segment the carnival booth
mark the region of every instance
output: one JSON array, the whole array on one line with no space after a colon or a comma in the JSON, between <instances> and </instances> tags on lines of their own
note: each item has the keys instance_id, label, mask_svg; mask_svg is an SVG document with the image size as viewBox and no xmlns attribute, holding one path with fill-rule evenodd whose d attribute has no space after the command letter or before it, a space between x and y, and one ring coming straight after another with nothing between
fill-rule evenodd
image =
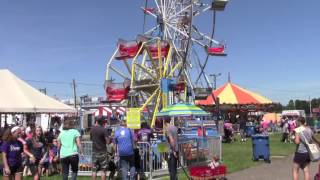
<instances>
[{"instance_id":1,"label":"carnival booth","mask_svg":"<svg viewBox=\"0 0 320 180\"><path fill-rule=\"evenodd\" d=\"M161 119L166 118L170 118L173 120L172 123L173 124L180 128L181 132L181 135L186 136L194 137L195 136L214 136L218 135L216 125L210 113L208 113L200 108L194 105L190 104L179 103L177 104L171 105L166 108L162 109L158 114L158 118Z\"/></svg>"},{"instance_id":2,"label":"carnival booth","mask_svg":"<svg viewBox=\"0 0 320 180\"><path fill-rule=\"evenodd\" d=\"M214 121L211 115L200 108L194 105L190 104L179 103L177 104L171 105L161 110L158 114L158 118L163 120L167 118L171 118L171 123L178 127L181 132L178 139L179 149L180 155L179 159L183 166L192 167L197 167L200 165L208 164L214 157L221 160L221 139L219 135Z\"/></svg>"},{"instance_id":3,"label":"carnival booth","mask_svg":"<svg viewBox=\"0 0 320 180\"><path fill-rule=\"evenodd\" d=\"M216 111L218 106L219 111L224 115L225 119L232 120L230 121L234 123L239 119L235 117L246 116L248 121L250 113L259 111L263 111L268 112L274 107L272 101L265 97L254 92L250 91L235 84L231 82L229 76L229 82L217 89L213 91L211 95L210 95L204 100L197 100L195 103L199 106L208 111ZM248 130L252 129L253 125L252 123L248 123ZM238 131L238 126L235 126L234 130ZM235 121L229 118L234 117Z\"/></svg>"},{"instance_id":4,"label":"carnival booth","mask_svg":"<svg viewBox=\"0 0 320 180\"><path fill-rule=\"evenodd\" d=\"M224 85L216 90L212 91L212 95L210 95L204 100L199 100L195 102L195 104L203 107L206 109L210 109L210 107L213 107L219 105L221 110L224 111L241 111L245 112L246 111L248 112L266 110L267 112L270 107L271 104L272 106L272 101L265 97L241 87L229 81L229 82ZM215 98L219 100L216 102Z\"/></svg>"}]
</instances>

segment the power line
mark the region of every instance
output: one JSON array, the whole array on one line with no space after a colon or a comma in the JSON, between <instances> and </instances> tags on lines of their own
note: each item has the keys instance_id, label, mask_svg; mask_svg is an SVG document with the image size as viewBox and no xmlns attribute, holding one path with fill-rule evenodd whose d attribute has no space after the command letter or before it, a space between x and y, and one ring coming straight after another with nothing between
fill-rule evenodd
<instances>
[{"instance_id":1,"label":"power line","mask_svg":"<svg viewBox=\"0 0 320 180\"><path fill-rule=\"evenodd\" d=\"M88 86L96 86L103 87L103 84L92 83L78 82L76 83L81 85Z\"/></svg>"},{"instance_id":2,"label":"power line","mask_svg":"<svg viewBox=\"0 0 320 180\"><path fill-rule=\"evenodd\" d=\"M41 83L54 84L61 84L72 85L72 82L68 82L58 81L50 81L36 80L25 80L25 81L37 83Z\"/></svg>"},{"instance_id":3,"label":"power line","mask_svg":"<svg viewBox=\"0 0 320 180\"><path fill-rule=\"evenodd\" d=\"M26 80L24 81L36 83L52 84L61 84L68 85L72 85L72 82L58 81L51 81L35 80ZM103 85L104 84L93 83L81 82L77 82L78 85L91 86L98 86L102 87Z\"/></svg>"}]
</instances>

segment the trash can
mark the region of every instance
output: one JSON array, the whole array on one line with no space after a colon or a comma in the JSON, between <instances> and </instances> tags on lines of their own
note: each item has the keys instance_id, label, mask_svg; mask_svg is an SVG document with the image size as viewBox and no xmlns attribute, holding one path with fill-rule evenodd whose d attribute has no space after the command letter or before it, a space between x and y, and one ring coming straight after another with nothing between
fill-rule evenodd
<instances>
[{"instance_id":1,"label":"trash can","mask_svg":"<svg viewBox=\"0 0 320 180\"><path fill-rule=\"evenodd\" d=\"M246 125L246 129L245 133L246 131L246 136L249 137L250 137L255 134L255 126L253 125Z\"/></svg>"},{"instance_id":2,"label":"trash can","mask_svg":"<svg viewBox=\"0 0 320 180\"><path fill-rule=\"evenodd\" d=\"M262 159L266 162L270 163L270 155L269 140L269 136L265 135L258 134L256 135L252 135L252 142L253 160L255 161L259 161L257 160Z\"/></svg>"}]
</instances>

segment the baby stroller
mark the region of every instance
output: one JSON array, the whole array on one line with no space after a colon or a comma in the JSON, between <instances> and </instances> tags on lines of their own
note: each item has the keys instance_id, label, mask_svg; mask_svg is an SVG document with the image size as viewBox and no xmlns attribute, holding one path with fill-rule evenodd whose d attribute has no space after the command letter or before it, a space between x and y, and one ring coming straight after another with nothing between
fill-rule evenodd
<instances>
[{"instance_id":1,"label":"baby stroller","mask_svg":"<svg viewBox=\"0 0 320 180\"><path fill-rule=\"evenodd\" d=\"M224 126L224 132L223 141L221 142L228 143L232 143L230 142L234 141L234 130L231 123L225 123Z\"/></svg>"}]
</instances>

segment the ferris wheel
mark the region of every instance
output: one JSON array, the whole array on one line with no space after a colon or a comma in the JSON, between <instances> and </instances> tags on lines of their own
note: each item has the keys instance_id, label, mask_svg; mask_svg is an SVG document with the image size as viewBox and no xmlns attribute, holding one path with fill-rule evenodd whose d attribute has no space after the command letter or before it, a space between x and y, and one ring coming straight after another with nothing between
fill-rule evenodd
<instances>
[{"instance_id":1,"label":"ferris wheel","mask_svg":"<svg viewBox=\"0 0 320 180\"><path fill-rule=\"evenodd\" d=\"M225 49L225 44L213 38L216 15L216 11L223 11L228 1L228 0L145 0L144 5L141 9L144 14L143 26L144 32L136 37L134 40L127 40L119 39L117 47L107 64L106 71L105 87L107 98L110 103L121 103L129 108L135 108L145 113L144 119L151 120L153 126L158 110L170 104L181 101L190 101L205 98L211 93L210 82L205 69L211 56L226 56ZM205 13L212 12L212 30L211 35L207 35L201 31L200 27L196 25L195 20ZM199 54L206 54L201 58Z\"/></svg>"}]
</instances>

